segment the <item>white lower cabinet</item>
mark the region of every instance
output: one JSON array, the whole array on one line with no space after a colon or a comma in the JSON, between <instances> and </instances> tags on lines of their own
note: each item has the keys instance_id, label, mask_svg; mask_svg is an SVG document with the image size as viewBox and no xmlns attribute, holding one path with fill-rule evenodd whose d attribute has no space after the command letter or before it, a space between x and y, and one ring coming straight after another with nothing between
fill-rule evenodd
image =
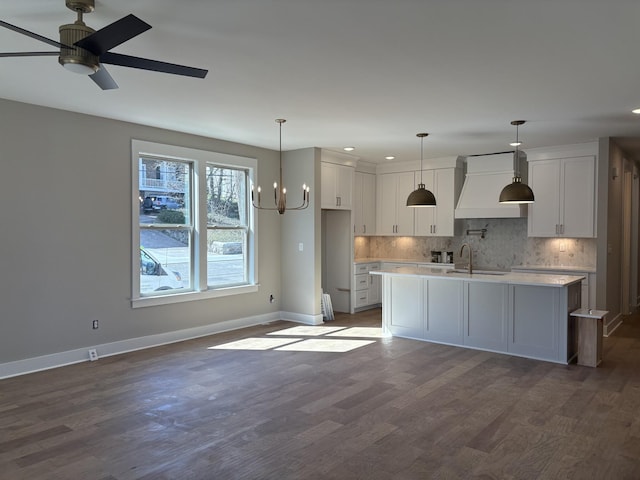
<instances>
[{"instance_id":1,"label":"white lower cabinet","mask_svg":"<svg viewBox=\"0 0 640 480\"><path fill-rule=\"evenodd\" d=\"M381 302L381 277L377 275L370 275L368 272L380 270L380 262L371 262L373 263L355 264L354 269L354 274L352 288L353 296L351 304L353 305L351 313L369 308L377 307Z\"/></svg>"},{"instance_id":2,"label":"white lower cabinet","mask_svg":"<svg viewBox=\"0 0 640 480\"><path fill-rule=\"evenodd\" d=\"M432 341L460 345L463 341L463 283L444 280L430 280L424 280L425 291L424 295L426 307L425 329L424 338Z\"/></svg>"},{"instance_id":3,"label":"white lower cabinet","mask_svg":"<svg viewBox=\"0 0 640 480\"><path fill-rule=\"evenodd\" d=\"M585 277L581 285L582 289L581 298L581 303L580 308L589 309L596 309L596 274L585 268L585 270L569 270L558 267L557 269L548 267L540 268L533 266L525 267L514 267L510 270L513 272L530 273L549 273L561 275L580 275Z\"/></svg>"},{"instance_id":4,"label":"white lower cabinet","mask_svg":"<svg viewBox=\"0 0 640 480\"><path fill-rule=\"evenodd\" d=\"M464 345L490 350L501 351L507 351L508 291L508 284L495 283L464 282Z\"/></svg>"},{"instance_id":5,"label":"white lower cabinet","mask_svg":"<svg viewBox=\"0 0 640 480\"><path fill-rule=\"evenodd\" d=\"M387 324L389 332L393 335L420 339L424 338L424 321L423 280L418 278L405 277L401 276L393 277L385 276L385 281L389 280L383 289L383 302L384 308L389 314L389 320Z\"/></svg>"},{"instance_id":6,"label":"white lower cabinet","mask_svg":"<svg viewBox=\"0 0 640 480\"><path fill-rule=\"evenodd\" d=\"M568 314L580 306L581 286L578 282L565 287L522 285L503 283L437 279L415 276L383 275L383 330L386 334L503 353L567 364L577 353L577 336L575 320Z\"/></svg>"}]
</instances>

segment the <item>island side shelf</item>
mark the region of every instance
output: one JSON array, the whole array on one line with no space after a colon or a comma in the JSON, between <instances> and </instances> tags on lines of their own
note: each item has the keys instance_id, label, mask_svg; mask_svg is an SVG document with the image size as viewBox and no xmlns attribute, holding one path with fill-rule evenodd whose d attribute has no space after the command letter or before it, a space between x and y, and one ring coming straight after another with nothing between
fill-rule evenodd
<instances>
[{"instance_id":1,"label":"island side shelf","mask_svg":"<svg viewBox=\"0 0 640 480\"><path fill-rule=\"evenodd\" d=\"M464 274L448 273L442 269L408 268L370 272L382 276L383 332L390 335L495 352L565 364L569 363L577 354L577 338L576 321L569 314L581 305L581 276L508 273L502 275Z\"/></svg>"}]
</instances>

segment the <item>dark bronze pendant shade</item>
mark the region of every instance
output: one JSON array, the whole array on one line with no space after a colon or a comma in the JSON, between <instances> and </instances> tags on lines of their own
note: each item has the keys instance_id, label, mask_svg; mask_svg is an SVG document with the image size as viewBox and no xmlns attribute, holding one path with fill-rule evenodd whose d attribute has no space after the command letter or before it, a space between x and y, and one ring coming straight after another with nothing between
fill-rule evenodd
<instances>
[{"instance_id":1,"label":"dark bronze pendant shade","mask_svg":"<svg viewBox=\"0 0 640 480\"><path fill-rule=\"evenodd\" d=\"M523 183L520 176L513 177L513 182L502 189L499 198L499 203L510 204L534 203L535 200L533 192L529 186Z\"/></svg>"},{"instance_id":2,"label":"dark bronze pendant shade","mask_svg":"<svg viewBox=\"0 0 640 480\"><path fill-rule=\"evenodd\" d=\"M425 188L425 184L420 183L417 189L411 192L407 199L406 205L410 207L432 207L436 206L436 200L434 194L430 191Z\"/></svg>"},{"instance_id":3,"label":"dark bronze pendant shade","mask_svg":"<svg viewBox=\"0 0 640 480\"><path fill-rule=\"evenodd\" d=\"M499 198L499 203L504 204L527 204L535 202L534 194L530 187L526 184L522 183L522 179L519 170L519 146L521 143L519 142L518 127L526 122L523 120L516 120L511 122L512 125L516 126L516 141L511 144L515 146L514 159L514 175L512 183L504 187L501 192Z\"/></svg>"},{"instance_id":4,"label":"dark bronze pendant shade","mask_svg":"<svg viewBox=\"0 0 640 480\"><path fill-rule=\"evenodd\" d=\"M428 136L428 133L419 133L415 136L421 138L421 143L420 182L417 189L410 193L407 199L406 206L411 207L436 207L436 199L434 195L431 191L427 190L424 183L422 183L422 174L423 152L423 143L424 137Z\"/></svg>"}]
</instances>

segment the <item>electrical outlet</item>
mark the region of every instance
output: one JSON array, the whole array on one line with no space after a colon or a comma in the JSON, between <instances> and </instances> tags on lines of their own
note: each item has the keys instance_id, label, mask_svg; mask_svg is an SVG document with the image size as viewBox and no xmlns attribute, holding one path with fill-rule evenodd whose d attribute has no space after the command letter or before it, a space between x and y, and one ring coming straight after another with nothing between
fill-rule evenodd
<instances>
[{"instance_id":1,"label":"electrical outlet","mask_svg":"<svg viewBox=\"0 0 640 480\"><path fill-rule=\"evenodd\" d=\"M272 293L269 297L269 301L270 303L274 303L275 302L275 298L273 294Z\"/></svg>"},{"instance_id":2,"label":"electrical outlet","mask_svg":"<svg viewBox=\"0 0 640 480\"><path fill-rule=\"evenodd\" d=\"M99 323L97 319L96 319L92 321L92 329L94 329L94 330L99 328Z\"/></svg>"},{"instance_id":3,"label":"electrical outlet","mask_svg":"<svg viewBox=\"0 0 640 480\"><path fill-rule=\"evenodd\" d=\"M89 349L88 352L90 361L94 361L98 360L99 356L98 358L97 350L95 349Z\"/></svg>"}]
</instances>

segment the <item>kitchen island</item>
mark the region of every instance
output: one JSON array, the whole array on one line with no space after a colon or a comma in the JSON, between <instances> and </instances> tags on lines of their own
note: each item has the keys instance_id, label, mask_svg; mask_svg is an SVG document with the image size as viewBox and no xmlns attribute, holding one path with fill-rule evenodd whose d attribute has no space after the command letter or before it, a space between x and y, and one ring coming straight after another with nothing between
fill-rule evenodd
<instances>
[{"instance_id":1,"label":"kitchen island","mask_svg":"<svg viewBox=\"0 0 640 480\"><path fill-rule=\"evenodd\" d=\"M575 357L577 350L576 322L568 313L580 307L582 276L502 272L479 272L471 274L456 269L400 267L369 273L382 276L382 325L384 334L501 353L567 364Z\"/></svg>"}]
</instances>

